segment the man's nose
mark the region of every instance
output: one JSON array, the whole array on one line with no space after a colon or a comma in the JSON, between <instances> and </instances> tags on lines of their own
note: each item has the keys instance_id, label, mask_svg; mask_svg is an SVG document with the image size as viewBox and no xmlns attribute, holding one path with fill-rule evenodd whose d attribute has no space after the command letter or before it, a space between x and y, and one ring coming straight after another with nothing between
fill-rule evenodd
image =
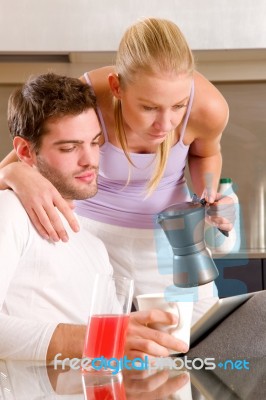
<instances>
[{"instance_id":1,"label":"man's nose","mask_svg":"<svg viewBox=\"0 0 266 400\"><path fill-rule=\"evenodd\" d=\"M82 153L79 158L79 164L83 166L91 166L98 167L99 161L99 148L97 145L94 149L90 147L83 150Z\"/></svg>"}]
</instances>

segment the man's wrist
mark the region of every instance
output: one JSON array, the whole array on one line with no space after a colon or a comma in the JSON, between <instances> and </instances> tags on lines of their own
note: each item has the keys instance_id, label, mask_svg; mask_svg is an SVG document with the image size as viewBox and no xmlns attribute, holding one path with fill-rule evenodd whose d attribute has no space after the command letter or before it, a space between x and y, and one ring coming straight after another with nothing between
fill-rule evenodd
<instances>
[{"instance_id":1,"label":"man's wrist","mask_svg":"<svg viewBox=\"0 0 266 400\"><path fill-rule=\"evenodd\" d=\"M47 361L52 361L59 353L58 359L70 358L81 358L82 356L85 337L86 329L86 325L63 324L59 324L56 328L52 336L47 352Z\"/></svg>"}]
</instances>

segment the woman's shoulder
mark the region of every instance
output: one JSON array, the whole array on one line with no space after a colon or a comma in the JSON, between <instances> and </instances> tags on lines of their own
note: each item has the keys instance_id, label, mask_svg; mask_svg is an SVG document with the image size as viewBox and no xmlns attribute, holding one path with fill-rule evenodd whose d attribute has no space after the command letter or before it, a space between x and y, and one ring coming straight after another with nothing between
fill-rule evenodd
<instances>
[{"instance_id":1,"label":"woman's shoulder","mask_svg":"<svg viewBox=\"0 0 266 400\"><path fill-rule=\"evenodd\" d=\"M95 91L100 90L109 89L108 76L115 71L115 70L114 66L107 66L99 68L89 71L85 72L79 79L83 81L82 82L86 83L85 74L86 72L88 75L90 80L93 87Z\"/></svg>"},{"instance_id":2,"label":"woman's shoulder","mask_svg":"<svg viewBox=\"0 0 266 400\"><path fill-rule=\"evenodd\" d=\"M211 131L222 131L225 127L227 123L229 114L229 110L227 102L220 91L206 78L201 74L199 72L195 72L194 78L195 86L195 92L192 111L191 116L191 120L197 125L198 129L204 131L204 130Z\"/></svg>"},{"instance_id":3,"label":"woman's shoulder","mask_svg":"<svg viewBox=\"0 0 266 400\"><path fill-rule=\"evenodd\" d=\"M110 108L112 101L112 95L109 84L108 79L109 74L113 73L115 70L114 66L107 66L92 70L87 72L90 81L96 96L97 102L101 109ZM79 78L85 83L87 82L83 74L83 76Z\"/></svg>"}]
</instances>

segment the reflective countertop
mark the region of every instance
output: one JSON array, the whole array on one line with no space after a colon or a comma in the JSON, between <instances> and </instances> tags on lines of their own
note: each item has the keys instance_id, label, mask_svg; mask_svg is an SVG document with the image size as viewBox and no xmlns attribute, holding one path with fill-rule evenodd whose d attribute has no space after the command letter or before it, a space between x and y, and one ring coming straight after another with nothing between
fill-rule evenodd
<instances>
[{"instance_id":1,"label":"reflective countertop","mask_svg":"<svg viewBox=\"0 0 266 400\"><path fill-rule=\"evenodd\" d=\"M215 369L209 370L204 369L201 362L190 364L188 369L161 368L139 371L135 370L114 374L105 375L100 372L88 373L83 373L78 369L56 367L39 362L7 361L0 360L0 400L7 400L15 399L22 400L58 399L103 400L154 400L158 399L199 400L232 400L241 399L245 400L266 398L266 357L246 360L236 360L228 364L217 362Z\"/></svg>"},{"instance_id":2,"label":"reflective countertop","mask_svg":"<svg viewBox=\"0 0 266 400\"><path fill-rule=\"evenodd\" d=\"M266 249L245 249L235 253L224 254L213 251L212 254L213 258L216 259L224 258L227 259L266 259Z\"/></svg>"}]
</instances>

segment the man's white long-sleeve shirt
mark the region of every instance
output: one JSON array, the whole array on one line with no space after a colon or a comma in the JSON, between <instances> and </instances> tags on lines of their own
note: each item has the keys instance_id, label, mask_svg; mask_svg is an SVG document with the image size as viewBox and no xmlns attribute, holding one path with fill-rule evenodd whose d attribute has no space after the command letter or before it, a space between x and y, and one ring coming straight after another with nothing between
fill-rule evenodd
<instances>
[{"instance_id":1,"label":"man's white long-sleeve shirt","mask_svg":"<svg viewBox=\"0 0 266 400\"><path fill-rule=\"evenodd\" d=\"M66 222L65 226L70 240L66 243L61 242L52 243L42 239L31 223L27 214L15 194L11 190L0 191L0 358L41 360L45 359L51 337L58 323L87 324L91 295L96 273L112 273L106 249L101 241L82 228L82 223L78 233L73 233Z\"/></svg>"}]
</instances>

